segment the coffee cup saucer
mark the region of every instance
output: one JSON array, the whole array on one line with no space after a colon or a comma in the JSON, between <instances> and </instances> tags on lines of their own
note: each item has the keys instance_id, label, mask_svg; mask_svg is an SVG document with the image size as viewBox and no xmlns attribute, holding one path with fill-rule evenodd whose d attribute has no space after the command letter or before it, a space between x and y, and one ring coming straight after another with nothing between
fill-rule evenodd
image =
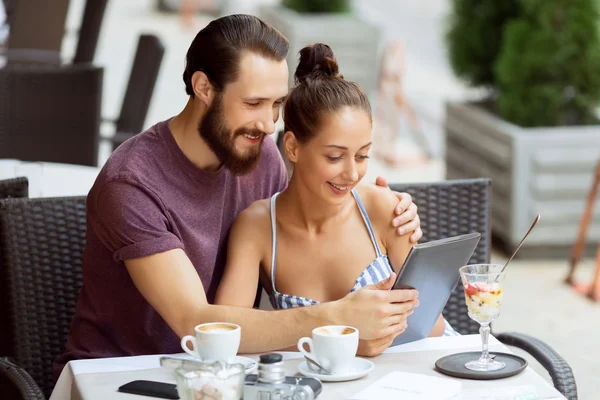
<instances>
[{"instance_id":1,"label":"coffee cup saucer","mask_svg":"<svg viewBox=\"0 0 600 400\"><path fill-rule=\"evenodd\" d=\"M322 374L310 367L305 360L300 363L297 368L300 373L305 376L318 379L322 381L337 382L348 381L361 378L369 374L373 370L374 366L373 362L363 358L355 357L351 362L351 364L349 368L343 372L330 374Z\"/></svg>"}]
</instances>

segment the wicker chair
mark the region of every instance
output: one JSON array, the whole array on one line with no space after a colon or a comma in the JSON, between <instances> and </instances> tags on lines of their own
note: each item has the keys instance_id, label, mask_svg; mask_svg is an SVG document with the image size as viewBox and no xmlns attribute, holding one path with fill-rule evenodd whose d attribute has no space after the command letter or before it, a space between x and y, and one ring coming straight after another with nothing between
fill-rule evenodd
<instances>
[{"instance_id":1,"label":"wicker chair","mask_svg":"<svg viewBox=\"0 0 600 400\"><path fill-rule=\"evenodd\" d=\"M109 139L113 146L113 150L128 139L134 136L142 131L158 76L165 50L164 46L157 36L145 34L140 36L137 47L120 113L118 119L114 121L115 135Z\"/></svg>"},{"instance_id":2,"label":"wicker chair","mask_svg":"<svg viewBox=\"0 0 600 400\"><path fill-rule=\"evenodd\" d=\"M0 69L0 158L14 158L26 161L44 161L97 166L102 88L103 68L87 65L73 65L61 67L38 65L13 65Z\"/></svg>"},{"instance_id":3,"label":"wicker chair","mask_svg":"<svg viewBox=\"0 0 600 400\"><path fill-rule=\"evenodd\" d=\"M486 178L465 180L454 180L432 183L404 184L391 184L392 190L410 193L417 206L423 232L422 242L473 232L481 232L481 239L469 263L488 263L490 259L491 231L490 216L491 192L491 180ZM545 343L527 335L516 333L494 334L501 342L525 350L544 366L549 373L556 389L569 400L577 399L577 391L574 376L570 367L554 350ZM444 316L457 331L463 334L477 334L480 326L468 317L461 281L458 286L451 296L443 312Z\"/></svg>"},{"instance_id":4,"label":"wicker chair","mask_svg":"<svg viewBox=\"0 0 600 400\"><path fill-rule=\"evenodd\" d=\"M0 392L5 399L41 400L45 400L46 398L39 387L28 373L22 368L16 365L6 358L0 358Z\"/></svg>"},{"instance_id":5,"label":"wicker chair","mask_svg":"<svg viewBox=\"0 0 600 400\"><path fill-rule=\"evenodd\" d=\"M4 377L13 378L23 368L34 380L18 379L24 399L39 398L40 392L49 397L53 388L52 364L55 358L64 352L69 329L82 281L81 264L85 245L86 215L85 197L67 197L62 198L12 199L0 200L0 244L3 258L2 283L9 299L8 307L3 307L0 312L8 315L11 352L7 356L13 358L16 364L0 370L0 382L5 381ZM42 389L36 391L33 381ZM28 393L35 393L29 397L24 395Z\"/></svg>"},{"instance_id":6,"label":"wicker chair","mask_svg":"<svg viewBox=\"0 0 600 400\"><path fill-rule=\"evenodd\" d=\"M13 198L28 198L28 179L24 177L11 178L13 179L0 180L0 199ZM0 329L0 357L7 355L9 352L10 347L8 333L5 329ZM6 293L3 289L1 280L0 283L0 309L2 309L7 302ZM4 327L8 325L8 321L6 319L4 314L0 312L0 327ZM1 246L0 247L0 273L2 270ZM2 386L0 383L0 393L2 393Z\"/></svg>"},{"instance_id":7,"label":"wicker chair","mask_svg":"<svg viewBox=\"0 0 600 400\"><path fill-rule=\"evenodd\" d=\"M93 62L106 8L108 0L86 0L86 2L79 31L79 37L74 57L72 61L74 64L89 63Z\"/></svg>"},{"instance_id":8,"label":"wicker chair","mask_svg":"<svg viewBox=\"0 0 600 400\"><path fill-rule=\"evenodd\" d=\"M8 47L6 53L6 60L8 64L15 63L47 63L56 65L61 63L60 51L65 30L65 23L69 6L69 0L40 1L36 0L18 0L11 3L8 9L10 21L10 32L8 40ZM32 33L32 26L33 28L35 33Z\"/></svg>"},{"instance_id":9,"label":"wicker chair","mask_svg":"<svg viewBox=\"0 0 600 400\"><path fill-rule=\"evenodd\" d=\"M28 179L25 177L18 177L4 180L0 180L0 199L13 198L28 198Z\"/></svg>"}]
</instances>

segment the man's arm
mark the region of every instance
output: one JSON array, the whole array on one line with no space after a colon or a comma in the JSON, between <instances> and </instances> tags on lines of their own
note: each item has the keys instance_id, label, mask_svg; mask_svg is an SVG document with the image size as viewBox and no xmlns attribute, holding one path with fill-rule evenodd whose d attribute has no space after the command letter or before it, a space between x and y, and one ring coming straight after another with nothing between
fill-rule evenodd
<instances>
[{"instance_id":1,"label":"man's arm","mask_svg":"<svg viewBox=\"0 0 600 400\"><path fill-rule=\"evenodd\" d=\"M332 324L352 325L358 328L362 338L369 339L379 338L389 335L397 330L397 325L406 320L406 313L414 307L415 291L392 291L376 289L388 289L393 282L385 282L377 286L365 288L350 294L341 300L308 307L277 311L268 311L228 306L211 305L207 303L202 283L191 262L180 248L149 256L125 261L127 269L135 285L147 301L152 305L179 337L192 333L195 326L205 322L225 321L239 324L242 329L242 340L239 352L250 353L269 351L294 345L301 336L309 336L315 327Z\"/></svg>"},{"instance_id":2,"label":"man's arm","mask_svg":"<svg viewBox=\"0 0 600 400\"><path fill-rule=\"evenodd\" d=\"M242 337L241 352L259 352L291 345L301 335L308 335L315 326L324 325L333 317L322 311L305 309L300 312L270 312L245 308L212 305L208 304L202 283L190 260L180 248L125 262L128 271L138 289L144 297L163 318L179 337L192 333L194 327L200 323L222 321L236 323L242 327ZM265 329L266 325L271 329Z\"/></svg>"}]
</instances>

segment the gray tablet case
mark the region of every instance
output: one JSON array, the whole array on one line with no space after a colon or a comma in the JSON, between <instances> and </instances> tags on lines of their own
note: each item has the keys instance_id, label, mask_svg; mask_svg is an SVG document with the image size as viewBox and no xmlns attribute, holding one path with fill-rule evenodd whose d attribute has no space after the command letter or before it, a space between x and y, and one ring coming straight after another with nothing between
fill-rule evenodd
<instances>
[{"instance_id":1,"label":"gray tablet case","mask_svg":"<svg viewBox=\"0 0 600 400\"><path fill-rule=\"evenodd\" d=\"M397 337L392 344L393 346L422 339L429 335L436 321L446 304L460 277L459 268L467 264L480 239L480 233L471 233L416 245L412 248L404 263L393 288L397 289L416 288L419 292L419 300L420 304L408 318L406 331Z\"/></svg>"}]
</instances>

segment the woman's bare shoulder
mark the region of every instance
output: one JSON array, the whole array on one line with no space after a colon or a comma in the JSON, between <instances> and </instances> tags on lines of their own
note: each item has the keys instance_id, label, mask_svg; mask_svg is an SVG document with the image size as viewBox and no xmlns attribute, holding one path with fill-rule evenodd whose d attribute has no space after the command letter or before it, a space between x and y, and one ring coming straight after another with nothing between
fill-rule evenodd
<instances>
[{"instance_id":1,"label":"woman's bare shoulder","mask_svg":"<svg viewBox=\"0 0 600 400\"><path fill-rule=\"evenodd\" d=\"M369 183L361 183L357 188L358 193L364 205L370 220L374 226L384 230L383 233L380 229L379 232L383 234L389 229L392 229L392 221L395 216L394 211L395 208L398 203L398 199L394 193L389 188L377 186Z\"/></svg>"},{"instance_id":2,"label":"woman's bare shoulder","mask_svg":"<svg viewBox=\"0 0 600 400\"><path fill-rule=\"evenodd\" d=\"M239 214L236 218L235 225L242 225L244 228L252 230L262 230L266 226L270 227L270 199L262 199L254 202Z\"/></svg>"},{"instance_id":3,"label":"woman's bare shoulder","mask_svg":"<svg viewBox=\"0 0 600 400\"><path fill-rule=\"evenodd\" d=\"M399 201L395 193L388 188L372 185L368 185L359 192L362 200L363 194L365 198L363 201L374 230L381 241L386 252L395 271L398 272L405 260L412 246L410 243L410 232L400 235L397 232L397 228L393 226L392 221L396 215L395 210Z\"/></svg>"},{"instance_id":4,"label":"woman's bare shoulder","mask_svg":"<svg viewBox=\"0 0 600 400\"><path fill-rule=\"evenodd\" d=\"M261 200L253 203L238 215L235 220L229 234L228 253L228 258L238 251L242 251L247 254L250 251L255 251L261 258L265 257L271 245L271 230L269 208L269 200Z\"/></svg>"}]
</instances>

